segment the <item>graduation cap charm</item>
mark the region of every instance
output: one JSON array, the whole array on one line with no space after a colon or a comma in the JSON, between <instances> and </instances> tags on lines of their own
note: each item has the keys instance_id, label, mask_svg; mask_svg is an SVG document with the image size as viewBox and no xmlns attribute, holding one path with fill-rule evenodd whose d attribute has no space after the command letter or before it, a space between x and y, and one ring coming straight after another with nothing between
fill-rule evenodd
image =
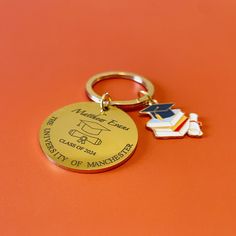
<instances>
[{"instance_id":1,"label":"graduation cap charm","mask_svg":"<svg viewBox=\"0 0 236 236\"><path fill-rule=\"evenodd\" d=\"M195 113L190 113L188 118L180 109L172 109L173 103L167 103L161 104L157 103L153 103L139 112L142 114L147 114L151 116L151 120L147 121L147 127L153 130L154 134L157 138L177 138L184 137L186 134L192 137L201 137L203 134L200 127L200 122L198 122L198 115Z\"/></svg>"},{"instance_id":2,"label":"graduation cap charm","mask_svg":"<svg viewBox=\"0 0 236 236\"><path fill-rule=\"evenodd\" d=\"M150 114L152 118L164 119L173 116L175 114L171 109L171 107L175 104L171 103L166 103L168 104L155 104L151 105L144 109L139 112L142 113Z\"/></svg>"}]
</instances>

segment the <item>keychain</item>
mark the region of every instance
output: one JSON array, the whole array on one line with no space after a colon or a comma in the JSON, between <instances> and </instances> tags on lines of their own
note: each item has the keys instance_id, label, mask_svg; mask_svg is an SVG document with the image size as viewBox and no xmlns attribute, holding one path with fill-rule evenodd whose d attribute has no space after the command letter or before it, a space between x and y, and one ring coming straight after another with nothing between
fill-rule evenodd
<instances>
[{"instance_id":1,"label":"keychain","mask_svg":"<svg viewBox=\"0 0 236 236\"><path fill-rule=\"evenodd\" d=\"M147 122L147 127L152 129L156 137L161 138L183 137L186 133L190 136L198 137L202 136L197 114L193 113L188 117L179 109L172 109L173 103L160 104L156 100L152 99L154 92L154 86L149 80L139 75L127 72L104 72L91 77L86 84L86 92L88 96L94 102L81 102L68 105L52 113L42 124L39 135L41 148L50 161L63 168L84 173L89 173L102 172L116 167L126 162L135 150L138 140L138 134L136 126L134 122L126 112L119 108L126 110L147 106L139 112L142 114L147 114L151 116L151 120ZM142 85L147 91L141 91L139 95L136 99L125 101L113 101L108 92L100 96L93 90L93 86L100 81L111 78L118 78L129 79Z\"/></svg>"}]
</instances>

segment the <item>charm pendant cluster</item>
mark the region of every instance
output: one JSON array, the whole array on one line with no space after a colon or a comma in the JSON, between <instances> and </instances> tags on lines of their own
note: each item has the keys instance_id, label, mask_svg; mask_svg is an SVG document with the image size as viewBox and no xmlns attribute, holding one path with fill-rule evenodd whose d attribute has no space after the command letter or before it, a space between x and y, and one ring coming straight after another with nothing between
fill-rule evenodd
<instances>
[{"instance_id":1,"label":"charm pendant cluster","mask_svg":"<svg viewBox=\"0 0 236 236\"><path fill-rule=\"evenodd\" d=\"M147 127L153 130L154 134L157 138L180 138L186 135L193 137L201 137L203 134L200 127L200 123L198 120L198 114L194 113L190 113L188 117L179 109L172 109L173 103L165 103L163 104L155 103L150 105L144 109L139 112L142 114L146 114L150 115L151 119L147 123Z\"/></svg>"}]
</instances>

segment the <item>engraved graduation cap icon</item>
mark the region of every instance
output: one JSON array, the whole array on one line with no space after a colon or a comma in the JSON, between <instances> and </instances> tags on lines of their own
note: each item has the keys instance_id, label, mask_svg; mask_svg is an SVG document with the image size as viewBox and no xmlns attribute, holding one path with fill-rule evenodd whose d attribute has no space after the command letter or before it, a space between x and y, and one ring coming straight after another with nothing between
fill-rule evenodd
<instances>
[{"instance_id":1,"label":"engraved graduation cap icon","mask_svg":"<svg viewBox=\"0 0 236 236\"><path fill-rule=\"evenodd\" d=\"M141 113L148 114L153 118L164 119L172 116L176 114L171 110L171 107L175 104L171 103L166 103L164 104L153 104L144 109L139 112Z\"/></svg>"},{"instance_id":2,"label":"engraved graduation cap icon","mask_svg":"<svg viewBox=\"0 0 236 236\"><path fill-rule=\"evenodd\" d=\"M103 131L111 131L102 125L96 122L92 121L80 120L80 124L79 122L78 127L80 127L81 131L82 131L86 134L93 135L97 136L98 135Z\"/></svg>"}]
</instances>

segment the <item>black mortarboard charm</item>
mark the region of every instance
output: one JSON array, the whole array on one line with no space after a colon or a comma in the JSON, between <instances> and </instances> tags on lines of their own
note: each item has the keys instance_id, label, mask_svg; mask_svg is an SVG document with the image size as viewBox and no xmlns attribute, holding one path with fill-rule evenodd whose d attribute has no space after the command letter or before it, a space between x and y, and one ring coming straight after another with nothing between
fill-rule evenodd
<instances>
[{"instance_id":1,"label":"black mortarboard charm","mask_svg":"<svg viewBox=\"0 0 236 236\"><path fill-rule=\"evenodd\" d=\"M154 118L158 118L156 117L158 116L162 119L170 117L176 114L171 110L171 107L175 104L171 103L166 103L168 104L153 104L144 109L140 111L140 113L144 113L149 114Z\"/></svg>"}]
</instances>

